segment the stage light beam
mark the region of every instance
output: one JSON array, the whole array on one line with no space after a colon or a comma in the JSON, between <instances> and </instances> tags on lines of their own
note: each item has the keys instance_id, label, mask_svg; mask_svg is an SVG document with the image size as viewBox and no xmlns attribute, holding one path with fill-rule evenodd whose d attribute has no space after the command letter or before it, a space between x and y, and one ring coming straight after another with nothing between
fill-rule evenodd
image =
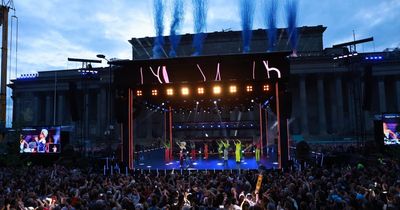
<instances>
[{"instance_id":1,"label":"stage light beam","mask_svg":"<svg viewBox=\"0 0 400 210\"><path fill-rule=\"evenodd\" d=\"M221 86L217 86L219 85L213 87L213 93L216 95L221 94Z\"/></svg>"}]
</instances>

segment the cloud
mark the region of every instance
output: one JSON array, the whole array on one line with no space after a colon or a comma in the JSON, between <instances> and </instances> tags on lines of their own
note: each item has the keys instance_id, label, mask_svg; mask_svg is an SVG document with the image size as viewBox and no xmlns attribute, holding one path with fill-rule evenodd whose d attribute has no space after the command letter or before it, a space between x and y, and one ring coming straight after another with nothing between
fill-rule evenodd
<instances>
[{"instance_id":1,"label":"cloud","mask_svg":"<svg viewBox=\"0 0 400 210\"><path fill-rule=\"evenodd\" d=\"M382 1L377 4L369 5L369 6L358 11L355 15L354 19L358 19L364 26L368 26L369 28L374 27L381 24L385 24L386 21L390 21L394 19L399 17L400 3L400 1L396 0L390 0L386 1Z\"/></svg>"},{"instance_id":2,"label":"cloud","mask_svg":"<svg viewBox=\"0 0 400 210\"><path fill-rule=\"evenodd\" d=\"M32 72L66 68L70 66L67 62L67 57L93 58L96 54L101 53L110 58L131 58L131 45L126 41L134 37L154 36L153 15L153 0L138 1L78 0L71 0L67 2L60 0L52 0L42 1L26 0L15 2L16 7L20 22L19 54L18 59L19 72ZM400 8L400 0L390 0L377 2L372 0L359 1L353 0L340 0L336 2L326 1L309 0L300 2L299 13L299 25L326 25L328 29L324 35L325 46L330 46L335 43L352 40L352 30L356 31L357 37L363 38L369 36L374 36L379 47L384 45L397 46L399 42L396 31L400 26L397 20ZM224 0L208 0L207 32L211 32L225 29L240 30L239 0L228 1ZM181 33L193 33L192 1L185 1L185 15ZM253 28L260 28L264 27L261 15L264 1L258 1ZM167 2L164 35L168 35L169 31L172 0ZM285 27L285 16L283 8L284 4L280 2L280 7L278 11L279 27ZM354 7L358 12L354 13Z\"/></svg>"},{"instance_id":3,"label":"cloud","mask_svg":"<svg viewBox=\"0 0 400 210\"><path fill-rule=\"evenodd\" d=\"M93 58L96 54L96 53L82 46L74 44L71 41L58 31L51 30L44 33L37 37L26 38L19 44L25 49L18 54L21 59L21 68L34 68L32 69L22 69L22 71L29 72L46 70L40 68L62 69L66 68L67 58L70 57Z\"/></svg>"}]
</instances>

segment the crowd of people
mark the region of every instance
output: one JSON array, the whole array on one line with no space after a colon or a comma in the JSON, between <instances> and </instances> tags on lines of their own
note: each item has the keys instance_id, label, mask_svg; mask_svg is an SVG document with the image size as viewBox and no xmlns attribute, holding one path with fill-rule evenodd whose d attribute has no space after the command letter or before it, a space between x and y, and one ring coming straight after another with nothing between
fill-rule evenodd
<instances>
[{"instance_id":1,"label":"crowd of people","mask_svg":"<svg viewBox=\"0 0 400 210\"><path fill-rule=\"evenodd\" d=\"M391 159L382 159L373 163L356 164L352 166L346 165L328 167L312 166L301 170L273 171L247 170L243 171L151 171L136 171L129 174L122 174L116 173L105 176L99 171L89 168L84 169L70 168L59 165L54 165L50 167L36 166L13 168L0 168L0 209L137 209L258 209L277 210L286 209L290 210L319 209L400 209L400 165L398 161ZM259 175L263 175L261 184L256 191Z\"/></svg>"}]
</instances>

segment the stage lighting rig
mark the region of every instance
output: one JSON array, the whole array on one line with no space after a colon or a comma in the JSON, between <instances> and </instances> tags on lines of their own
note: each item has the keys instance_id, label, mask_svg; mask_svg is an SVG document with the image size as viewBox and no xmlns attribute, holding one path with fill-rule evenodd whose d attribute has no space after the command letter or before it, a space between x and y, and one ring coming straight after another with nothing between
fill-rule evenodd
<instances>
[{"instance_id":1,"label":"stage lighting rig","mask_svg":"<svg viewBox=\"0 0 400 210\"><path fill-rule=\"evenodd\" d=\"M172 88L168 88L166 91L166 94L169 96L173 96L174 94L174 90Z\"/></svg>"},{"instance_id":2,"label":"stage lighting rig","mask_svg":"<svg viewBox=\"0 0 400 210\"><path fill-rule=\"evenodd\" d=\"M203 87L199 87L197 90L197 91L199 95L203 95L204 93L204 88Z\"/></svg>"},{"instance_id":3,"label":"stage lighting rig","mask_svg":"<svg viewBox=\"0 0 400 210\"><path fill-rule=\"evenodd\" d=\"M232 93L232 94L237 92L237 86L235 85L231 85L229 88L229 92Z\"/></svg>"},{"instance_id":4,"label":"stage lighting rig","mask_svg":"<svg viewBox=\"0 0 400 210\"><path fill-rule=\"evenodd\" d=\"M253 90L253 86L251 85L247 85L246 88L246 92L252 92Z\"/></svg>"},{"instance_id":5,"label":"stage lighting rig","mask_svg":"<svg viewBox=\"0 0 400 210\"><path fill-rule=\"evenodd\" d=\"M189 94L189 88L187 87L182 87L181 92L182 95L184 96L188 96Z\"/></svg>"},{"instance_id":6,"label":"stage lighting rig","mask_svg":"<svg viewBox=\"0 0 400 210\"><path fill-rule=\"evenodd\" d=\"M221 94L222 90L221 91L221 86L217 85L213 87L213 92L216 96L217 95Z\"/></svg>"}]
</instances>

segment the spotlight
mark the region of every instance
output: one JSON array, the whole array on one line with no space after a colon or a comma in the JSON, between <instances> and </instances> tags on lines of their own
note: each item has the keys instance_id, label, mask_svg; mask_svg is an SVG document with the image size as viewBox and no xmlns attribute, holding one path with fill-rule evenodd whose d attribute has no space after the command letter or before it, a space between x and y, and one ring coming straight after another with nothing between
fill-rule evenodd
<instances>
[{"instance_id":1,"label":"spotlight","mask_svg":"<svg viewBox=\"0 0 400 210\"><path fill-rule=\"evenodd\" d=\"M213 93L216 94L220 94L221 92L221 87L218 85L217 85L213 87Z\"/></svg>"},{"instance_id":2,"label":"spotlight","mask_svg":"<svg viewBox=\"0 0 400 210\"><path fill-rule=\"evenodd\" d=\"M164 106L166 104L164 102L160 105Z\"/></svg>"},{"instance_id":3,"label":"spotlight","mask_svg":"<svg viewBox=\"0 0 400 210\"><path fill-rule=\"evenodd\" d=\"M251 99L251 103L254 103L254 99Z\"/></svg>"},{"instance_id":4,"label":"spotlight","mask_svg":"<svg viewBox=\"0 0 400 210\"><path fill-rule=\"evenodd\" d=\"M136 93L137 96L142 96L142 91L141 90L137 90Z\"/></svg>"},{"instance_id":5,"label":"spotlight","mask_svg":"<svg viewBox=\"0 0 400 210\"><path fill-rule=\"evenodd\" d=\"M196 101L196 105L200 104L199 103L199 101Z\"/></svg>"},{"instance_id":6,"label":"spotlight","mask_svg":"<svg viewBox=\"0 0 400 210\"><path fill-rule=\"evenodd\" d=\"M185 96L189 95L189 88L187 87L183 87L181 90L182 95Z\"/></svg>"},{"instance_id":7,"label":"spotlight","mask_svg":"<svg viewBox=\"0 0 400 210\"><path fill-rule=\"evenodd\" d=\"M263 85L263 91L269 91L270 89L269 85Z\"/></svg>"},{"instance_id":8,"label":"spotlight","mask_svg":"<svg viewBox=\"0 0 400 210\"><path fill-rule=\"evenodd\" d=\"M175 93L174 92L172 88L168 88L166 91L167 95L171 96Z\"/></svg>"},{"instance_id":9,"label":"spotlight","mask_svg":"<svg viewBox=\"0 0 400 210\"><path fill-rule=\"evenodd\" d=\"M215 104L217 104L217 101L212 102Z\"/></svg>"},{"instance_id":10,"label":"spotlight","mask_svg":"<svg viewBox=\"0 0 400 210\"><path fill-rule=\"evenodd\" d=\"M252 92L253 90L253 86L249 85L247 85L246 88L246 92Z\"/></svg>"},{"instance_id":11,"label":"spotlight","mask_svg":"<svg viewBox=\"0 0 400 210\"><path fill-rule=\"evenodd\" d=\"M198 94L200 95L204 94L204 88L203 87L199 87L197 90Z\"/></svg>"},{"instance_id":12,"label":"spotlight","mask_svg":"<svg viewBox=\"0 0 400 210\"><path fill-rule=\"evenodd\" d=\"M237 91L237 87L235 85L231 85L229 88L229 92L232 93L236 93Z\"/></svg>"},{"instance_id":13,"label":"spotlight","mask_svg":"<svg viewBox=\"0 0 400 210\"><path fill-rule=\"evenodd\" d=\"M155 89L153 89L152 92L152 96L157 96L158 95L158 91Z\"/></svg>"}]
</instances>

